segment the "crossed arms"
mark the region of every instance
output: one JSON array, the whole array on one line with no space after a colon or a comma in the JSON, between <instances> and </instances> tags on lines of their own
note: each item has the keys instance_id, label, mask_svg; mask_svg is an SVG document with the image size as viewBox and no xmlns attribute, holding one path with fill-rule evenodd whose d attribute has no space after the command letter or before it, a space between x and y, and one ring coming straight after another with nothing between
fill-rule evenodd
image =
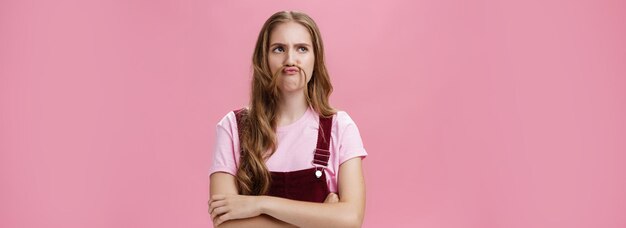
<instances>
[{"instance_id":1,"label":"crossed arms","mask_svg":"<svg viewBox=\"0 0 626 228\"><path fill-rule=\"evenodd\" d=\"M339 167L338 186L339 201L334 204L328 197L325 203L317 203L293 200L270 196L257 196L239 195L236 188L235 177L230 174L222 172L213 173L210 177L210 191L209 212L213 221L214 227L224 228L231 227L360 227L363 220L365 205L365 187L360 156L344 161Z\"/></svg>"}]
</instances>

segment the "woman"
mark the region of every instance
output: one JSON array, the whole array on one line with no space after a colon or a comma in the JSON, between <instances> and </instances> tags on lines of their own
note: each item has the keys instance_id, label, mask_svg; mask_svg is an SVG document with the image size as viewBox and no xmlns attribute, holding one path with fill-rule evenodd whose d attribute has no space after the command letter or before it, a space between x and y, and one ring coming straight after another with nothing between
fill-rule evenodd
<instances>
[{"instance_id":1,"label":"woman","mask_svg":"<svg viewBox=\"0 0 626 228\"><path fill-rule=\"evenodd\" d=\"M264 24L260 32L253 55L253 77L249 107L231 111L217 124L216 141L210 173L210 191L209 210L215 227L361 227L365 205L365 188L360 161L367 156L356 125L346 112L333 109L328 102L332 87L324 61L323 43L317 26L311 18L302 12L284 11L273 14Z\"/></svg>"}]
</instances>

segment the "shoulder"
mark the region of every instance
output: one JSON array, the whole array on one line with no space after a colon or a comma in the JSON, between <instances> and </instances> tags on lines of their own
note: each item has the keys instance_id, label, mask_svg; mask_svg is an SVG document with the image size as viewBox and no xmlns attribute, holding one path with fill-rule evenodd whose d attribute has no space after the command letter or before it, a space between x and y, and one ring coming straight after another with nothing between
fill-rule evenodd
<instances>
[{"instance_id":1,"label":"shoulder","mask_svg":"<svg viewBox=\"0 0 626 228\"><path fill-rule=\"evenodd\" d=\"M223 127L227 126L231 123L236 123L235 111L230 111L226 113L217 123L218 126L222 126Z\"/></svg>"},{"instance_id":2,"label":"shoulder","mask_svg":"<svg viewBox=\"0 0 626 228\"><path fill-rule=\"evenodd\" d=\"M352 117L345 111L336 111L338 112L334 115L336 120L336 130L334 130L336 139L336 143L338 151L339 164L341 164L353 157L360 156L365 157L368 153L364 150L362 139L360 134L359 129L356 124Z\"/></svg>"},{"instance_id":3,"label":"shoulder","mask_svg":"<svg viewBox=\"0 0 626 228\"><path fill-rule=\"evenodd\" d=\"M228 131L231 132L235 132L237 129L237 115L239 115L243 113L242 111L246 111L248 109L244 107L244 108L237 109L229 111L217 122L217 127L219 128L223 128Z\"/></svg>"},{"instance_id":4,"label":"shoulder","mask_svg":"<svg viewBox=\"0 0 626 228\"><path fill-rule=\"evenodd\" d=\"M351 126L356 126L356 123L348 113L347 111L342 110L338 110L333 116L333 126L337 128L337 130L341 131Z\"/></svg>"}]
</instances>

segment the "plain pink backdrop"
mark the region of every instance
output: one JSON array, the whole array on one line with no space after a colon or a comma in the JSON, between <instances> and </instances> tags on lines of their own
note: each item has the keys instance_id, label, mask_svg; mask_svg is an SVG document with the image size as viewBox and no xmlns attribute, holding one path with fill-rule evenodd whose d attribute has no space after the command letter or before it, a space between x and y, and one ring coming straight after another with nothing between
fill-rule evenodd
<instances>
[{"instance_id":1,"label":"plain pink backdrop","mask_svg":"<svg viewBox=\"0 0 626 228\"><path fill-rule=\"evenodd\" d=\"M367 191L367 206L364 227L474 227L478 228L581 227L626 228L626 2L617 0L467 1L456 0L392 1L227 1L163 0L37 1L1 0L0 5L0 227L210 227L207 210L208 172L216 122L228 112L247 104L252 50L259 30L265 19L278 10L291 9L306 11L317 21L324 39L331 78L336 90L330 100L337 108L347 111L359 126L369 156L364 162Z\"/></svg>"}]
</instances>

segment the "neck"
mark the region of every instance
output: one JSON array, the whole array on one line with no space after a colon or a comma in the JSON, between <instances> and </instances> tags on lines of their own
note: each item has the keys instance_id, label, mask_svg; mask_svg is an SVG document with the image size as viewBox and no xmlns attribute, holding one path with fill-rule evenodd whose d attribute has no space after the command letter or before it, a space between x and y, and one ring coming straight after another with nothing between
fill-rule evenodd
<instances>
[{"instance_id":1,"label":"neck","mask_svg":"<svg viewBox=\"0 0 626 228\"><path fill-rule=\"evenodd\" d=\"M300 118L306 111L308 107L303 91L297 91L293 92L282 92L281 100L279 104L278 110L278 126L288 125L294 122Z\"/></svg>"}]
</instances>

